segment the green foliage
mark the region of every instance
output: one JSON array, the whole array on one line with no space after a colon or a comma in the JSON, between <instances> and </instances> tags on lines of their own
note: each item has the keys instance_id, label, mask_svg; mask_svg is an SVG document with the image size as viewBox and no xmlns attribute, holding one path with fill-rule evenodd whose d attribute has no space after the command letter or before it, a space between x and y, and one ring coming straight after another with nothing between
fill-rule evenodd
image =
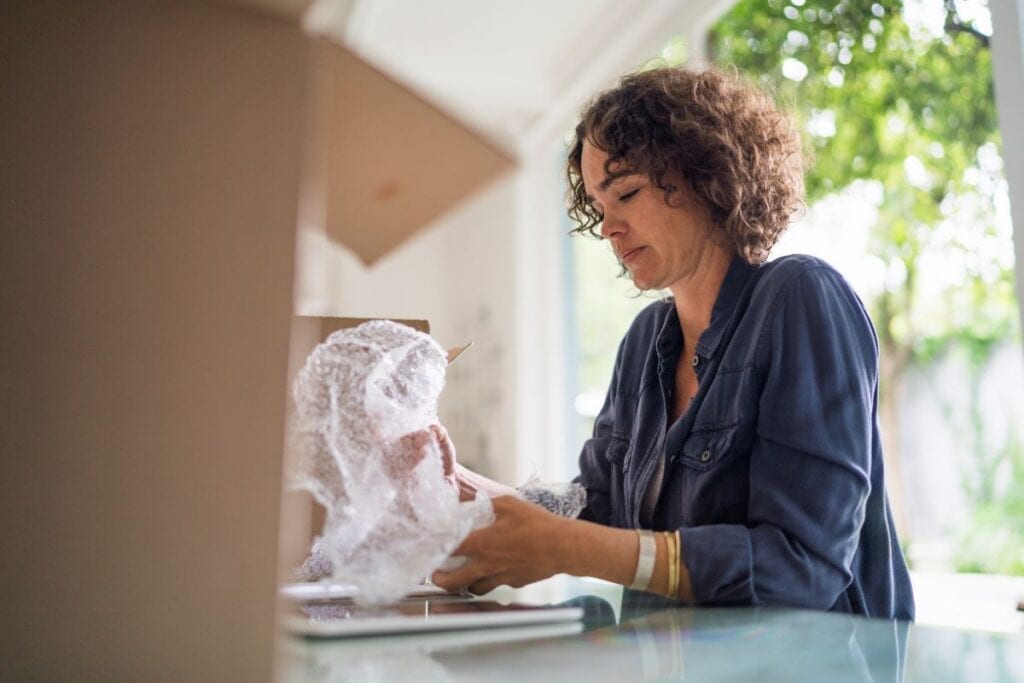
<instances>
[{"instance_id":1,"label":"green foliage","mask_svg":"<svg viewBox=\"0 0 1024 683\"><path fill-rule=\"evenodd\" d=\"M958 571L1024 575L1024 448L1018 438L1012 437L981 476L970 482L967 494L977 502L967 522L959 532L956 546L955 566Z\"/></svg>"},{"instance_id":2,"label":"green foliage","mask_svg":"<svg viewBox=\"0 0 1024 683\"><path fill-rule=\"evenodd\" d=\"M937 219L940 199L961 186L964 170L975 161L978 146L997 139L990 54L986 44L966 33L948 34L936 40L914 39L901 13L901 1L860 2L809 0L796 6L778 1L743 0L713 28L711 38L715 59L759 76L785 100L797 104L806 121L825 111L835 116L835 134L810 136L818 162L808 178L808 197L811 202L859 178L881 180L888 191L904 185L904 159L915 154L935 181L932 189L912 188L907 197L914 218L930 223ZM799 82L783 76L783 63L792 58L806 66L806 77ZM942 157L932 143L942 145ZM906 223L893 232L907 230Z\"/></svg>"},{"instance_id":3,"label":"green foliage","mask_svg":"<svg viewBox=\"0 0 1024 683\"><path fill-rule=\"evenodd\" d=\"M966 271L964 282L945 293L942 307L922 300L919 263L924 253L947 250L975 254L980 239L1010 240L996 231L993 194L979 184L979 152L998 149L999 139L994 102L991 60L987 37L957 17L950 2L945 6L947 31L935 37L905 22L901 0L742 0L710 31L711 50L716 60L755 75L798 114L816 162L806 178L809 204L864 178L879 181L885 190L869 251L891 273L880 296L870 304L883 347L904 358L927 358L952 341L987 344L1014 331L1016 322L1011 265L991 262ZM968 225L956 207L967 204L981 207ZM1011 283L1008 296L1002 296L1004 280ZM994 300L987 298L994 285L1000 293ZM979 231L966 240L960 231Z\"/></svg>"}]
</instances>

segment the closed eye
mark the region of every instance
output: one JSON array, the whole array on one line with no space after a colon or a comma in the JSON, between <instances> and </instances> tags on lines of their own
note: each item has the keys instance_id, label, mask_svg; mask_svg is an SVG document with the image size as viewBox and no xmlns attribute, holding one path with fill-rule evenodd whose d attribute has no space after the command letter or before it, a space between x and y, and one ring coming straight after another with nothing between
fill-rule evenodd
<instances>
[{"instance_id":1,"label":"closed eye","mask_svg":"<svg viewBox=\"0 0 1024 683\"><path fill-rule=\"evenodd\" d=\"M636 188L621 195L620 194L619 200L623 202L627 202L632 198L639 192L640 188Z\"/></svg>"}]
</instances>

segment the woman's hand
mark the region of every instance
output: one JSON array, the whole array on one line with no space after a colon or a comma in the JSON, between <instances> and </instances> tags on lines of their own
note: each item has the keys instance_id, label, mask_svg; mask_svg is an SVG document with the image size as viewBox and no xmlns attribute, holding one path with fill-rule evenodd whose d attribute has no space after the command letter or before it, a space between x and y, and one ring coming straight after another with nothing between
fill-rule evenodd
<instances>
[{"instance_id":1,"label":"woman's hand","mask_svg":"<svg viewBox=\"0 0 1024 683\"><path fill-rule=\"evenodd\" d=\"M461 474L469 471L457 464L455 444L446 430L441 424L430 425L430 431L434 436L441 452L443 471L446 480L459 494L460 502L475 500L477 493L477 487Z\"/></svg>"},{"instance_id":2,"label":"woman's hand","mask_svg":"<svg viewBox=\"0 0 1024 683\"><path fill-rule=\"evenodd\" d=\"M501 496L492 500L496 520L491 526L472 532L451 555L466 557L466 563L453 571L434 573L432 583L454 592L466 588L474 594L485 594L500 585L518 587L544 579L564 571L562 553L572 521L559 517L536 505L512 496Z\"/></svg>"},{"instance_id":3,"label":"woman's hand","mask_svg":"<svg viewBox=\"0 0 1024 683\"><path fill-rule=\"evenodd\" d=\"M403 435L394 442L388 445L383 462L393 480L405 481L409 475L428 453L428 445L437 438L430 430L423 429Z\"/></svg>"},{"instance_id":4,"label":"woman's hand","mask_svg":"<svg viewBox=\"0 0 1024 683\"><path fill-rule=\"evenodd\" d=\"M436 445L440 453L443 476L448 484L459 493L460 502L476 499L477 487L466 478L459 475L463 472L470 472L457 464L455 446L446 429L441 424L433 424L427 429L420 430L404 435L392 444L385 457L385 465L394 480L404 481L413 470L431 451L430 446Z\"/></svg>"},{"instance_id":5,"label":"woman's hand","mask_svg":"<svg viewBox=\"0 0 1024 683\"><path fill-rule=\"evenodd\" d=\"M460 501L470 501L475 499L479 492L492 498L508 495L517 495L517 490L497 482L466 468L457 462L455 446L446 429L441 424L436 424L429 427L441 451L444 475L449 484L459 492Z\"/></svg>"},{"instance_id":6,"label":"woman's hand","mask_svg":"<svg viewBox=\"0 0 1024 683\"><path fill-rule=\"evenodd\" d=\"M492 500L496 520L491 526L472 532L451 555L466 557L466 563L455 570L434 573L432 583L453 592L466 588L474 594L485 594L500 585L519 587L560 573L597 578L627 586L632 582L638 562L639 546L636 530L609 527L587 521L561 518L536 505L513 496L501 496ZM668 585L668 558L662 534L656 534L656 562L650 585L653 592L666 592ZM682 563L678 596L688 601L692 599L688 573Z\"/></svg>"}]
</instances>

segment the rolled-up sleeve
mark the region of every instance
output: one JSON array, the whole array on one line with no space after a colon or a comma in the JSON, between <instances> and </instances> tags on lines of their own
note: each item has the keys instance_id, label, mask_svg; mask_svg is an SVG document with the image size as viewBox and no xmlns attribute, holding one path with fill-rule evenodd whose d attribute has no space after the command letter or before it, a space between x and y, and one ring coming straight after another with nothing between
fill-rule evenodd
<instances>
[{"instance_id":1,"label":"rolled-up sleeve","mask_svg":"<svg viewBox=\"0 0 1024 683\"><path fill-rule=\"evenodd\" d=\"M829 609L852 580L852 567L870 491L872 439L877 391L877 341L863 306L842 277L828 268L813 268L797 273L778 299L758 343L756 358L763 384L750 460L747 520L745 524L715 524L680 529L682 548L697 604L780 604Z\"/></svg>"},{"instance_id":2,"label":"rolled-up sleeve","mask_svg":"<svg viewBox=\"0 0 1024 683\"><path fill-rule=\"evenodd\" d=\"M582 485L587 493L587 504L578 518L607 525L611 524L613 503L612 498L613 489L622 488L621 473L618 479L613 479L616 475L606 454L613 439L613 429L615 421L615 403L618 381L625 342L618 349L612 378L602 407L596 419L592 435L584 444L579 459L580 473L573 481Z\"/></svg>"},{"instance_id":3,"label":"rolled-up sleeve","mask_svg":"<svg viewBox=\"0 0 1024 683\"><path fill-rule=\"evenodd\" d=\"M580 474L573 480L585 488L588 502L578 518L603 524L609 524L611 517L611 489L613 484L610 463L604 455L611 441L612 403L607 399L604 406L596 421L593 436L585 442L581 452L579 464Z\"/></svg>"}]
</instances>

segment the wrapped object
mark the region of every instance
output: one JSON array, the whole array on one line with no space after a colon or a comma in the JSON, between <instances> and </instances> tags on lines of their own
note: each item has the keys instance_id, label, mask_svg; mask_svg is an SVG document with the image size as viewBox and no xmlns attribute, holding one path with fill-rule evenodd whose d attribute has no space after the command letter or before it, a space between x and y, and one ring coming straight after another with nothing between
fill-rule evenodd
<instances>
[{"instance_id":1,"label":"wrapped object","mask_svg":"<svg viewBox=\"0 0 1024 683\"><path fill-rule=\"evenodd\" d=\"M545 508L550 512L566 518L576 518L585 507L587 502L586 489L580 484L573 482L561 482L553 483L540 481L535 474L525 483L516 489L522 498Z\"/></svg>"},{"instance_id":2,"label":"wrapped object","mask_svg":"<svg viewBox=\"0 0 1024 683\"><path fill-rule=\"evenodd\" d=\"M326 508L325 526L312 556L312 574L330 568L334 580L356 586L360 604L393 602L437 569L472 529L493 523L493 510L487 497L460 504L457 492L445 479L441 452L430 426L437 422L436 405L445 380L446 354L430 336L391 321L374 321L333 333L311 353L293 385L296 410L291 426L290 474L294 487L306 489Z\"/></svg>"}]
</instances>

